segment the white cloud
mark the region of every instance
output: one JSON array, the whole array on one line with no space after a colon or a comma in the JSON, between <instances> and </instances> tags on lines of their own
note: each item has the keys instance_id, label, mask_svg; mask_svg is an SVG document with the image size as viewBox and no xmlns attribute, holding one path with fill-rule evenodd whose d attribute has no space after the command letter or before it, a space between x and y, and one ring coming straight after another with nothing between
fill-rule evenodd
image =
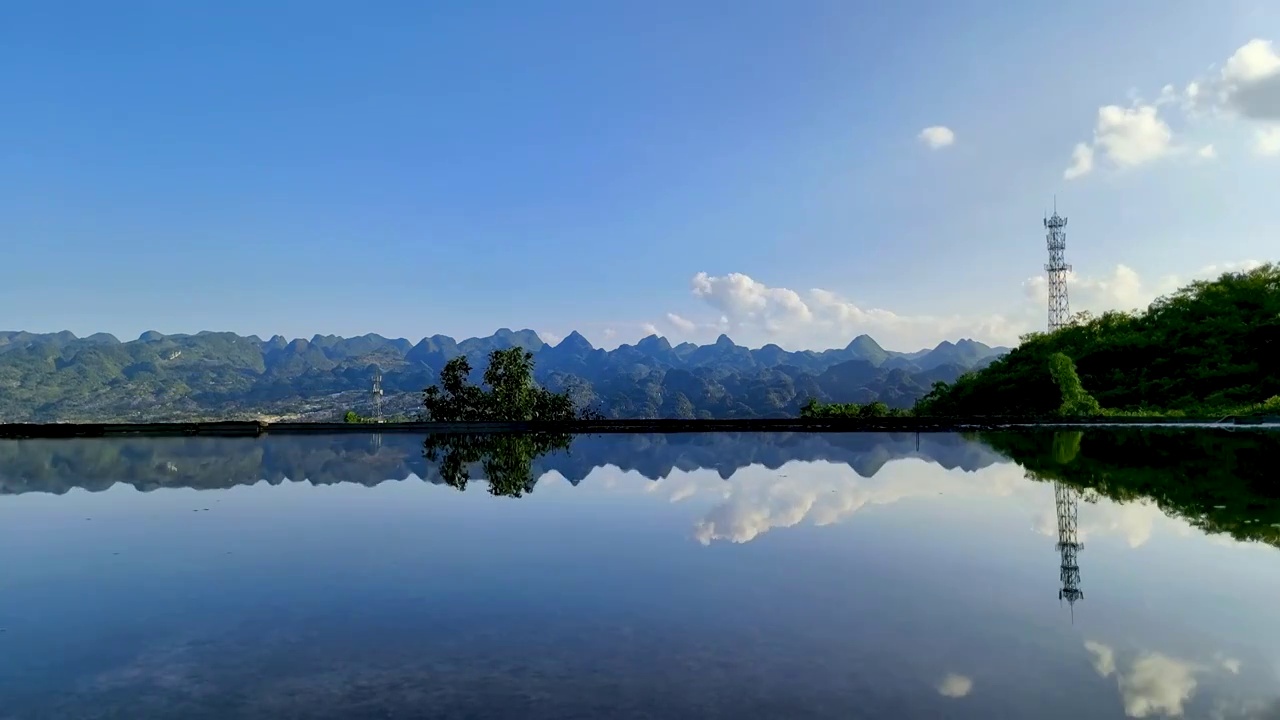
<instances>
[{"instance_id":1,"label":"white cloud","mask_svg":"<svg viewBox=\"0 0 1280 720\"><path fill-rule=\"evenodd\" d=\"M1168 152L1172 136L1171 128L1158 116L1158 110L1153 106L1141 106L1130 108L1121 108L1117 106L1107 106L1099 109L1097 126L1095 132L1095 147L1100 147L1108 159L1120 167L1137 166L1158 158Z\"/></svg>"},{"instance_id":2,"label":"white cloud","mask_svg":"<svg viewBox=\"0 0 1280 720\"><path fill-rule=\"evenodd\" d=\"M695 323L680 316L674 313L667 313L666 317L668 322L678 330L685 333L693 332L696 327Z\"/></svg>"},{"instance_id":3,"label":"white cloud","mask_svg":"<svg viewBox=\"0 0 1280 720\"><path fill-rule=\"evenodd\" d=\"M653 335L661 335L661 333L655 324L651 323L642 323L641 326L642 337L647 337Z\"/></svg>"},{"instance_id":4,"label":"white cloud","mask_svg":"<svg viewBox=\"0 0 1280 720\"><path fill-rule=\"evenodd\" d=\"M1193 81L1187 84L1183 92L1181 99L1181 107L1183 111L1189 114L1195 114L1203 98L1201 86L1199 82Z\"/></svg>"},{"instance_id":5,"label":"white cloud","mask_svg":"<svg viewBox=\"0 0 1280 720\"><path fill-rule=\"evenodd\" d=\"M1223 80L1231 86L1236 87L1264 80L1280 72L1280 56L1275 51L1271 42L1263 39L1253 39L1242 46L1225 62L1221 73Z\"/></svg>"},{"instance_id":6,"label":"white cloud","mask_svg":"<svg viewBox=\"0 0 1280 720\"><path fill-rule=\"evenodd\" d=\"M961 698L966 696L971 692L973 685L972 679L958 674L950 673L937 685L937 690L941 695L951 698Z\"/></svg>"},{"instance_id":7,"label":"white cloud","mask_svg":"<svg viewBox=\"0 0 1280 720\"><path fill-rule=\"evenodd\" d=\"M1064 179L1071 179L1085 175L1093 168L1094 155L1099 155L1118 168L1135 167L1155 160L1170 152L1173 134L1169 125L1161 118L1156 105L1139 105L1127 108L1109 104L1099 109L1092 144L1079 143L1073 152L1072 164L1064 173Z\"/></svg>"},{"instance_id":8,"label":"white cloud","mask_svg":"<svg viewBox=\"0 0 1280 720\"><path fill-rule=\"evenodd\" d=\"M613 328L605 328L602 334L603 338L606 342L613 340L617 336L617 331Z\"/></svg>"},{"instance_id":9,"label":"white cloud","mask_svg":"<svg viewBox=\"0 0 1280 720\"><path fill-rule=\"evenodd\" d=\"M1072 163L1064 172L1064 179L1069 180L1084 176L1093 171L1094 161L1094 152L1092 146L1086 143L1078 143L1074 149L1072 155Z\"/></svg>"},{"instance_id":10,"label":"white cloud","mask_svg":"<svg viewBox=\"0 0 1280 720\"><path fill-rule=\"evenodd\" d=\"M1244 117L1260 120L1280 120L1280 54L1277 54L1271 42L1263 39L1254 39L1237 49L1224 65L1218 80L1220 87L1219 96L1227 106Z\"/></svg>"},{"instance_id":11,"label":"white cloud","mask_svg":"<svg viewBox=\"0 0 1280 720\"><path fill-rule=\"evenodd\" d=\"M1162 115L1162 108L1171 111L1174 118L1187 121L1188 125L1178 135L1204 129L1193 122L1206 113L1223 121L1222 127L1230 128L1235 120L1280 122L1280 57L1270 40L1253 39L1236 49L1217 71L1192 80L1179 92L1172 83L1162 87L1155 101L1144 102L1136 92L1130 92L1130 106L1108 105L1099 108L1092 141L1075 145L1070 165L1064 173L1064 178L1070 180L1090 174L1100 160L1117 169L1137 167L1166 156L1190 151L1196 144L1178 143L1168 118ZM1254 148L1256 153L1265 156L1280 155L1280 129L1264 128L1255 131ZM1202 143L1192 157L1202 159L1217 157L1213 145Z\"/></svg>"},{"instance_id":12,"label":"white cloud","mask_svg":"<svg viewBox=\"0 0 1280 720\"><path fill-rule=\"evenodd\" d=\"M1255 260L1245 260L1243 261L1209 265L1202 268L1185 281L1175 279L1181 284L1197 279L1212 278L1228 272L1246 272L1262 266L1263 262Z\"/></svg>"},{"instance_id":13,"label":"white cloud","mask_svg":"<svg viewBox=\"0 0 1280 720\"><path fill-rule=\"evenodd\" d=\"M1135 270L1120 263L1107 275L1099 277L1084 277L1073 272L1067 275L1068 296L1073 311L1087 310L1096 313L1108 310L1128 310L1144 308L1157 297L1177 289L1182 283L1179 278L1172 276L1162 278L1153 283L1143 280ZM1048 282L1045 276L1034 276L1023 283L1028 298L1037 305L1046 305L1048 296Z\"/></svg>"},{"instance_id":14,"label":"white cloud","mask_svg":"<svg viewBox=\"0 0 1280 720\"><path fill-rule=\"evenodd\" d=\"M1243 664L1240 660L1226 656L1221 653L1217 653L1214 657L1215 661L1226 671L1234 675L1238 675L1241 671Z\"/></svg>"},{"instance_id":15,"label":"white cloud","mask_svg":"<svg viewBox=\"0 0 1280 720\"><path fill-rule=\"evenodd\" d=\"M1023 281L1024 296L1012 298L1006 312L983 315L902 315L887 309L859 305L833 291L815 288L803 292L768 285L740 272L715 277L701 271L691 279L692 294L715 314L714 320L701 321L669 312L667 322L679 338L705 343L726 332L738 343L755 347L772 342L791 349L822 349L844 346L858 334L867 333L890 350L912 350L933 346L944 339L955 340L966 337L993 344L1013 344L1026 332L1043 329L1048 282L1041 274ZM1259 266L1257 260L1204 267L1185 276L1171 275L1148 280L1128 266L1118 265L1108 273L1093 277L1072 273L1067 279L1072 310L1094 312L1143 309L1155 299L1194 280L1213 278L1226 271L1246 270Z\"/></svg>"},{"instance_id":16,"label":"white cloud","mask_svg":"<svg viewBox=\"0 0 1280 720\"><path fill-rule=\"evenodd\" d=\"M925 128L919 133L918 138L924 144L932 149L940 149L954 144L955 140L955 134L950 128L943 126L931 126Z\"/></svg>"},{"instance_id":17,"label":"white cloud","mask_svg":"<svg viewBox=\"0 0 1280 720\"><path fill-rule=\"evenodd\" d=\"M1001 316L979 317L947 316L902 316L888 310L861 307L833 292L821 289L811 289L802 294L794 290L769 286L741 273L713 277L704 272L696 274L692 281L693 295L719 314L718 322L696 323L692 331L707 340L712 333L726 332L738 342L757 343L773 342L795 348L845 346L855 335L866 332L897 347L913 349L935 344L944 337L977 337L1015 339L1020 331Z\"/></svg>"},{"instance_id":18,"label":"white cloud","mask_svg":"<svg viewBox=\"0 0 1280 720\"><path fill-rule=\"evenodd\" d=\"M563 336L547 331L537 331L537 334L544 343L551 345L557 345L563 338Z\"/></svg>"},{"instance_id":19,"label":"white cloud","mask_svg":"<svg viewBox=\"0 0 1280 720\"><path fill-rule=\"evenodd\" d=\"M1070 273L1067 278L1069 300L1073 311L1088 311L1096 314L1111 310L1142 310L1157 298L1172 292L1195 280L1215 278L1226 272L1249 271L1263 264L1256 259L1205 266L1185 276L1168 275L1151 280L1144 279L1132 268L1119 263L1107 276L1091 277ZM1046 304L1048 295L1047 280L1044 276L1034 276L1023 283L1028 298L1035 304L1042 307Z\"/></svg>"},{"instance_id":20,"label":"white cloud","mask_svg":"<svg viewBox=\"0 0 1280 720\"><path fill-rule=\"evenodd\" d=\"M1254 151L1257 155L1266 157L1280 155L1280 125L1277 125L1257 130L1255 136Z\"/></svg>"},{"instance_id":21,"label":"white cloud","mask_svg":"<svg viewBox=\"0 0 1280 720\"><path fill-rule=\"evenodd\" d=\"M769 329L780 329L795 323L807 323L813 320L812 311L796 291L783 288L772 288L757 282L745 274L733 273L719 277L712 277L700 271L692 280L693 293L724 313L725 317L758 323Z\"/></svg>"}]
</instances>

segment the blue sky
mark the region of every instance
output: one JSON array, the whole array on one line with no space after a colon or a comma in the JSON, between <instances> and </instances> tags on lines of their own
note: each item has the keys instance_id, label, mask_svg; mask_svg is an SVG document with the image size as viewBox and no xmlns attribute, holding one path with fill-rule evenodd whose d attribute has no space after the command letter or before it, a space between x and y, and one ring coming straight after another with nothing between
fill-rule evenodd
<instances>
[{"instance_id":1,"label":"blue sky","mask_svg":"<svg viewBox=\"0 0 1280 720\"><path fill-rule=\"evenodd\" d=\"M1055 196L1069 218L1068 260L1076 265L1075 306L1136 305L1209 267L1272 259L1280 223L1272 211L1280 168L1269 140L1274 97L1272 48L1255 43L1234 66L1227 61L1252 40L1280 39L1280 6L1255 1L1022 2L539 2L535 3L131 2L34 2L0 11L0 328L118 333L225 330L263 334L485 335L500 327L530 327L553 338L576 328L601 345L632 341L653 330L677 340L709 340L723 330L744 344L827 347L867 331L891 348L909 349L962 335L999 343L1044 324L1035 281L1045 260L1041 216ZM1074 147L1092 147L1093 171L1067 180ZM950 128L955 142L934 149L918 137L931 125Z\"/></svg>"}]
</instances>

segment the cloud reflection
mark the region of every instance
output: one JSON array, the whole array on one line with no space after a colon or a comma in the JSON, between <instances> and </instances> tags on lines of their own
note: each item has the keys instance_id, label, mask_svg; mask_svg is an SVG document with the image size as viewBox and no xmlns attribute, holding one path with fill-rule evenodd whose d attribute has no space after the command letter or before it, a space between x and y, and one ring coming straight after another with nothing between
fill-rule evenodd
<instances>
[{"instance_id":1,"label":"cloud reflection","mask_svg":"<svg viewBox=\"0 0 1280 720\"><path fill-rule=\"evenodd\" d=\"M1138 654L1123 668L1117 662L1116 652L1108 645L1092 640L1084 643L1095 671L1103 678L1115 676L1126 716L1136 718L1159 716L1178 717L1183 715L1186 704L1190 701L1198 686L1198 676L1220 669L1233 675L1240 674L1242 663L1219 652L1214 655L1212 664L1199 663L1172 657L1159 652L1145 651ZM1244 714L1226 712L1221 706L1215 714L1220 717L1256 717L1251 713L1261 708L1253 708Z\"/></svg>"},{"instance_id":2,"label":"cloud reflection","mask_svg":"<svg viewBox=\"0 0 1280 720\"><path fill-rule=\"evenodd\" d=\"M1021 470L1012 465L992 466L974 473L946 471L920 460L908 459L887 462L872 478L863 477L847 466L826 463L792 462L775 471L758 465L739 470L730 484L704 472L673 475L654 484L650 491L665 494L673 504L697 497L714 497L721 500L694 525L693 537L704 546L717 541L746 543L773 529L792 527L806 522L818 527L836 524L868 506L886 505L912 498L935 496L941 493L1006 496L1019 487L1026 488Z\"/></svg>"},{"instance_id":3,"label":"cloud reflection","mask_svg":"<svg viewBox=\"0 0 1280 720\"><path fill-rule=\"evenodd\" d=\"M938 692L945 697L954 698L961 698L966 696L971 692L973 685L972 679L962 675L950 673L940 682L937 688Z\"/></svg>"},{"instance_id":4,"label":"cloud reflection","mask_svg":"<svg viewBox=\"0 0 1280 720\"><path fill-rule=\"evenodd\" d=\"M1125 503L1112 502L1087 504L1087 513L1082 507L1081 518L1078 527L1078 538L1084 543L1091 535L1102 536L1116 535L1123 538L1128 546L1133 549L1143 546L1151 539L1156 522L1171 522L1154 501L1144 499ZM1056 515L1053 506L1048 506L1037 516L1033 525L1037 532L1047 537L1056 537L1058 532ZM1188 524L1178 523L1182 529L1174 531L1184 535L1191 530Z\"/></svg>"}]
</instances>

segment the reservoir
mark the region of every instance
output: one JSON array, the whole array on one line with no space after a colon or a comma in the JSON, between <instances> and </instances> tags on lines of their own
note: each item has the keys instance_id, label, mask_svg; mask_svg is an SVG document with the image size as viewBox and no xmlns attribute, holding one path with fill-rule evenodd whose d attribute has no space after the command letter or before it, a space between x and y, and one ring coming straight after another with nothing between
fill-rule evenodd
<instances>
[{"instance_id":1,"label":"reservoir","mask_svg":"<svg viewBox=\"0 0 1280 720\"><path fill-rule=\"evenodd\" d=\"M104 718L158 719L569 718L1267 718L1280 716L1280 435L1272 431L1130 429L968 434L710 434L462 438L380 435L0 440L0 720Z\"/></svg>"}]
</instances>

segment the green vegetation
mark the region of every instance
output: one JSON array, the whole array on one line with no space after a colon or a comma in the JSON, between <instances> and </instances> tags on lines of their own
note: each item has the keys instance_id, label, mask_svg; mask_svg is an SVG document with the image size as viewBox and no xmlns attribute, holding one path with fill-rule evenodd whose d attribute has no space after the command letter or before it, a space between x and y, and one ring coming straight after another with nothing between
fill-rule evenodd
<instances>
[{"instance_id":1,"label":"green vegetation","mask_svg":"<svg viewBox=\"0 0 1280 720\"><path fill-rule=\"evenodd\" d=\"M910 411L903 409L892 409L887 404L878 401L862 405L855 403L819 403L815 398L810 398L801 408L800 417L808 419L854 418L869 418L898 417L910 415Z\"/></svg>"},{"instance_id":2,"label":"green vegetation","mask_svg":"<svg viewBox=\"0 0 1280 720\"><path fill-rule=\"evenodd\" d=\"M1269 432L1193 432L1153 429L981 433L976 438L1024 467L1032 480L1062 482L1080 490L1087 501L1102 496L1118 502L1131 502L1151 498L1166 515L1182 518L1206 532L1228 534L1237 540L1260 541L1280 548L1280 485L1275 482L1274 459L1280 451L1280 435Z\"/></svg>"},{"instance_id":3,"label":"green vegetation","mask_svg":"<svg viewBox=\"0 0 1280 720\"><path fill-rule=\"evenodd\" d=\"M439 384L426 388L422 394L427 420L442 422L552 422L594 418L599 416L589 409L577 410L569 392L557 393L538 386L533 379L534 365L533 354L519 347L492 351L482 379L487 389L470 384L468 380L472 370L466 356L459 356L447 362L442 369Z\"/></svg>"},{"instance_id":4,"label":"green vegetation","mask_svg":"<svg viewBox=\"0 0 1280 720\"><path fill-rule=\"evenodd\" d=\"M385 416L380 420L373 417L362 416L353 410L348 410L343 415L342 422L350 424L379 423L398 423L411 422L412 420L409 416L402 414L397 414Z\"/></svg>"},{"instance_id":5,"label":"green vegetation","mask_svg":"<svg viewBox=\"0 0 1280 720\"><path fill-rule=\"evenodd\" d=\"M952 384L939 386L918 401L913 412L924 415L976 416L993 415L1051 416L1068 415L1128 415L1217 416L1280 412L1280 267L1270 264L1249 271L1225 274L1213 281L1197 281L1153 303L1145 312L1109 312L1097 317L1082 312L1070 325L1051 333L1033 333L1024 337L1018 347L980 371L963 374Z\"/></svg>"},{"instance_id":6,"label":"green vegetation","mask_svg":"<svg viewBox=\"0 0 1280 720\"><path fill-rule=\"evenodd\" d=\"M439 385L428 387L422 394L427 420L446 422L550 422L598 418L598 414L589 409L577 410L569 392L556 393L541 387L534 380L533 354L520 347L492 350L482 380L487 389L468 383L472 369L466 356L456 357L445 364L441 372ZM478 464L489 484L490 493L498 496L519 497L531 491L537 479L532 468L535 460L552 452L569 449L573 437L565 433L536 432L523 434L441 434L429 436L424 442L423 453L427 460L438 464L441 476L448 485L464 490L470 478L470 468Z\"/></svg>"},{"instance_id":7,"label":"green vegetation","mask_svg":"<svg viewBox=\"0 0 1280 720\"><path fill-rule=\"evenodd\" d=\"M1050 375L1061 395L1061 404L1056 413L1063 416L1101 416L1103 412L1097 400L1084 390L1073 361L1065 354L1058 352L1049 356L1048 367Z\"/></svg>"}]
</instances>

